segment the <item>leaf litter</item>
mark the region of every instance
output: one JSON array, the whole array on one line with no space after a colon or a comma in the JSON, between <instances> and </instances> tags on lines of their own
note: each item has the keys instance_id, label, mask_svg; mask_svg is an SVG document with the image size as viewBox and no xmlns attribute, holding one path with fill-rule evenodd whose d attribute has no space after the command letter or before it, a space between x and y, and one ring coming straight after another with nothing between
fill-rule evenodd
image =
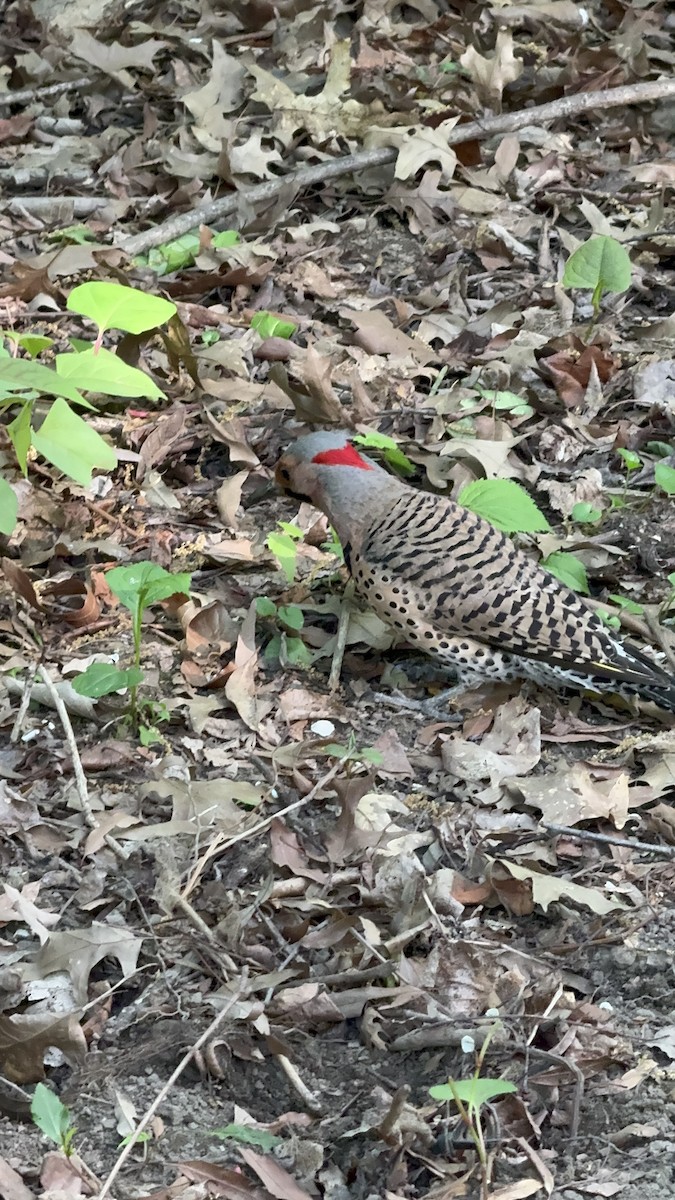
<instances>
[{"instance_id":1,"label":"leaf litter","mask_svg":"<svg viewBox=\"0 0 675 1200\"><path fill-rule=\"evenodd\" d=\"M419 695L444 683L399 647L374 615L344 607L345 575L324 522L270 492L270 468L301 422L388 433L435 490L512 479L528 487L553 529L529 539L534 553L574 555L608 618L673 653L674 501L654 486L654 462L675 463L669 264L672 248L664 106L626 104L539 120L536 105L662 74L667 15L655 4L635 14L557 2L508 7L281 6L233 5L216 17L189 3L168 22L158 6L124 28L102 2L96 27L33 6L8 5L1 180L11 197L1 216L5 327L55 339L55 354L69 352L66 301L75 283L114 279L178 301L179 320L167 337L126 338L117 355L146 369L149 391L115 407L100 404L91 424L122 451L112 475L68 480L37 458L23 481L3 448L20 522L2 548L2 853L0 1054L4 1188L20 1197L45 1146L26 1120L33 1085L46 1079L71 1109L89 1167L103 1180L116 1162L120 1094L143 1114L221 1009L227 1020L168 1090L142 1159L136 1149L112 1184L113 1194L262 1196L470 1196L506 1200L565 1187L565 1195L662 1196L661 1156L672 1147L663 1069L672 1057L673 734L651 718L591 697L565 698L497 685L462 699L459 721L419 719L373 698L391 685ZM151 696L167 710L147 746L122 721L125 697L82 698L68 682L91 661L130 662L131 627L104 580L111 567L145 560L192 575L191 600L146 610L141 656ZM198 219L192 257L157 279L151 260L125 258L122 239L172 219L224 185L234 198L226 244ZM470 1076L486 1039L482 1077L513 1081L519 1091L489 1105L490 1183L456 1109L431 1102L429 1087ZM631 253L632 289L604 298L596 321L588 293L561 286L565 261L590 238L615 238ZM299 635L313 662L304 669L256 612L259 598L300 611ZM304 190L287 173L367 149L371 164ZM96 1191L53 1154L42 1159L45 1193ZM532 108L530 123L457 142L462 124ZM290 583L268 547L279 521L299 522ZM67 38L59 84L85 70L87 83L52 96L51 46ZM290 338L259 336L250 321L263 311L296 328ZM278 1145L215 1137L226 1125L278 1134ZM340 636L345 652L338 688L327 681ZM10 111L18 85L32 90L27 115ZM251 188L284 176L282 188L255 202ZM642 466L632 478L617 450L636 453ZM580 504L601 514L594 526L574 519ZM327 739L312 731L319 718L332 722ZM55 697L73 728L76 760ZM41 661L53 686L32 679Z\"/></svg>"}]
</instances>

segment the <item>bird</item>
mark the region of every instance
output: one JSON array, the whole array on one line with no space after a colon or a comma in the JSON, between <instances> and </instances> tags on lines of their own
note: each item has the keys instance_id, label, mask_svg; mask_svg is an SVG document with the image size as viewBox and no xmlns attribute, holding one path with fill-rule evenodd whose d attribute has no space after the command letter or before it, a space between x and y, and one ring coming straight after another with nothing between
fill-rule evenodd
<instances>
[{"instance_id":1,"label":"bird","mask_svg":"<svg viewBox=\"0 0 675 1200\"><path fill-rule=\"evenodd\" d=\"M606 626L589 603L518 548L514 541L481 517L446 496L419 490L387 471L355 445L350 430L314 432L299 438L281 455L275 469L275 482L285 494L322 510L337 533L356 594L406 643L426 652L459 677L461 688L470 689L487 681L533 680L539 686L617 693L625 697L641 697L675 713L675 679L653 657Z\"/></svg>"}]
</instances>

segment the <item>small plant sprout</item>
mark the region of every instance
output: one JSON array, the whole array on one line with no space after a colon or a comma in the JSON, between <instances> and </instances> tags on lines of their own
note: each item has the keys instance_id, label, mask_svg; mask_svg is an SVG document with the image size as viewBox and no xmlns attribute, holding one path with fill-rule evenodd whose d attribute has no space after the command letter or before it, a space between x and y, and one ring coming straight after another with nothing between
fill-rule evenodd
<instances>
[{"instance_id":1,"label":"small plant sprout","mask_svg":"<svg viewBox=\"0 0 675 1200\"><path fill-rule=\"evenodd\" d=\"M638 454L632 450L624 448L617 448L616 452L623 462L626 473L625 478L622 496L618 505L614 505L620 507L625 507L628 502L627 498L630 475L642 467L642 460Z\"/></svg>"},{"instance_id":2,"label":"small plant sprout","mask_svg":"<svg viewBox=\"0 0 675 1200\"><path fill-rule=\"evenodd\" d=\"M591 302L594 312L594 321L598 317L602 298L605 293L621 293L627 291L631 282L631 266L630 259L624 247L616 239L609 236L595 236L576 249L567 261L562 282L564 288L592 290Z\"/></svg>"},{"instance_id":3,"label":"small plant sprout","mask_svg":"<svg viewBox=\"0 0 675 1200\"><path fill-rule=\"evenodd\" d=\"M297 542L304 536L303 531L293 524L285 521L278 521L281 532L272 531L266 538L266 545L277 560L290 586L294 582L297 562Z\"/></svg>"},{"instance_id":4,"label":"small plant sprout","mask_svg":"<svg viewBox=\"0 0 675 1200\"><path fill-rule=\"evenodd\" d=\"M70 1111L62 1102L58 1096L42 1083L37 1083L31 1105L31 1115L33 1122L63 1153L68 1159L74 1154L74 1140L76 1129L72 1122L72 1117Z\"/></svg>"},{"instance_id":5,"label":"small plant sprout","mask_svg":"<svg viewBox=\"0 0 675 1200\"><path fill-rule=\"evenodd\" d=\"M344 563L344 552L340 541L336 532L331 525L329 539L320 546L326 553L330 553L340 560L340 563Z\"/></svg>"},{"instance_id":6,"label":"small plant sprout","mask_svg":"<svg viewBox=\"0 0 675 1200\"><path fill-rule=\"evenodd\" d=\"M573 522L580 525L597 525L602 519L602 511L589 502L578 502L573 507L570 515Z\"/></svg>"},{"instance_id":7,"label":"small plant sprout","mask_svg":"<svg viewBox=\"0 0 675 1200\"><path fill-rule=\"evenodd\" d=\"M250 323L252 328L256 330L262 339L273 337L285 339L290 339L297 329L297 324L284 320L266 311L259 311L252 317Z\"/></svg>"},{"instance_id":8,"label":"small plant sprout","mask_svg":"<svg viewBox=\"0 0 675 1200\"><path fill-rule=\"evenodd\" d=\"M371 448L382 450L385 461L399 474L405 476L413 474L415 470L414 464L410 460L403 452L395 441L387 435L373 431L363 435L359 434L354 437L353 441L367 450Z\"/></svg>"},{"instance_id":9,"label":"small plant sprout","mask_svg":"<svg viewBox=\"0 0 675 1200\"><path fill-rule=\"evenodd\" d=\"M481 1166L482 1178L482 1194L486 1197L490 1183L490 1157L486 1146L483 1122L483 1111L495 1099L505 1095L515 1093L517 1089L512 1082L503 1079L480 1077L489 1044L500 1025L497 1021L489 1030L475 1060L475 1069L471 1078L462 1080L449 1079L447 1083L431 1087L429 1091L432 1098L449 1103L454 1103L467 1133L473 1142ZM472 1038L464 1038L462 1048L468 1054L476 1049Z\"/></svg>"},{"instance_id":10,"label":"small plant sprout","mask_svg":"<svg viewBox=\"0 0 675 1200\"><path fill-rule=\"evenodd\" d=\"M112 592L129 611L132 617L133 665L129 668L122 670L111 664L93 663L73 681L73 687L79 694L98 699L128 686L130 694L129 718L134 729L138 731L142 743L147 745L162 739L155 727L157 722L168 718L168 711L163 704L151 701L144 701L142 716L138 704L138 688L145 677L140 665L142 644L142 619L146 609L175 595L189 595L192 577L187 573L172 573L152 562L141 562L125 567L116 567L107 573L106 580Z\"/></svg>"},{"instance_id":11,"label":"small plant sprout","mask_svg":"<svg viewBox=\"0 0 675 1200\"><path fill-rule=\"evenodd\" d=\"M256 613L259 618L272 624L275 630L265 649L264 656L267 661L279 661L282 666L305 667L311 665L312 655L301 639L300 634L304 624L304 614L298 605L291 604L278 606L267 597L259 597L256 602Z\"/></svg>"},{"instance_id":12,"label":"small plant sprout","mask_svg":"<svg viewBox=\"0 0 675 1200\"><path fill-rule=\"evenodd\" d=\"M671 467L664 463L657 462L654 469L656 485L669 496L675 496L675 468Z\"/></svg>"},{"instance_id":13,"label":"small plant sprout","mask_svg":"<svg viewBox=\"0 0 675 1200\"><path fill-rule=\"evenodd\" d=\"M356 743L356 736L351 730L346 744L328 742L322 749L325 754L342 759L347 764L357 764L361 763L379 766L383 763L383 756L381 752L373 747L367 746L359 748Z\"/></svg>"}]
</instances>

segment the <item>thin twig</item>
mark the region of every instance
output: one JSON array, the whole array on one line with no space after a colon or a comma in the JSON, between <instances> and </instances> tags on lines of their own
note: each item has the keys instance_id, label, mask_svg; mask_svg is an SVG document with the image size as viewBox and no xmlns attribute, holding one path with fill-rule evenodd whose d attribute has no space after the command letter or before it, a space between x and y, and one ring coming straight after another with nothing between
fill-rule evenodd
<instances>
[{"instance_id":1,"label":"thin twig","mask_svg":"<svg viewBox=\"0 0 675 1200\"><path fill-rule=\"evenodd\" d=\"M330 769L314 786L307 795L296 800L266 817L237 834L226 839L220 832L198 861L189 878L182 896L187 899L196 886L207 863L217 853L222 853L235 844L267 829L274 820L281 818L311 802L322 788L326 786L335 776L343 764L343 758L340 758Z\"/></svg>"},{"instance_id":2,"label":"thin twig","mask_svg":"<svg viewBox=\"0 0 675 1200\"><path fill-rule=\"evenodd\" d=\"M300 191L318 183L393 162L399 151L393 147L366 150L338 159L330 160L198 206L188 212L174 215L162 223L131 237L121 239L119 245L126 254L133 256L185 234L201 224L212 225L235 213L241 205L245 207L273 199L284 189ZM451 146L472 140L483 140L494 135L512 132L529 125L538 125L610 107L634 105L675 96L675 79L665 79L611 88L602 91L564 96L552 102L458 126L447 134L447 145Z\"/></svg>"},{"instance_id":3,"label":"thin twig","mask_svg":"<svg viewBox=\"0 0 675 1200\"><path fill-rule=\"evenodd\" d=\"M342 667L352 611L352 601L354 593L354 580L350 579L345 586L342 597L339 619L329 678L329 691L333 692L339 687Z\"/></svg>"},{"instance_id":4,"label":"thin twig","mask_svg":"<svg viewBox=\"0 0 675 1200\"><path fill-rule=\"evenodd\" d=\"M323 1107L315 1094L311 1092L300 1076L293 1063L283 1054L276 1054L275 1058L286 1075L293 1088L301 1098L309 1111L316 1116L323 1116Z\"/></svg>"},{"instance_id":5,"label":"thin twig","mask_svg":"<svg viewBox=\"0 0 675 1200\"><path fill-rule=\"evenodd\" d=\"M88 786L72 725L67 709L49 673L43 664L38 664L37 671L49 694L62 726L70 753L73 771L82 812L88 826L94 830L98 828L98 823L91 808L88 793ZM111 835L106 835L105 842L122 861L126 861L127 857L121 845Z\"/></svg>"},{"instance_id":6,"label":"thin twig","mask_svg":"<svg viewBox=\"0 0 675 1200\"><path fill-rule=\"evenodd\" d=\"M29 677L22 691L20 704L18 712L10 734L10 741L12 744L18 741L22 730L24 721L31 699L33 684L33 679Z\"/></svg>"},{"instance_id":7,"label":"thin twig","mask_svg":"<svg viewBox=\"0 0 675 1200\"><path fill-rule=\"evenodd\" d=\"M98 1194L97 1200L103 1200L110 1190L113 1183L130 1154L134 1145L155 1114L177 1080L193 1058L205 1043L211 1039L241 995L246 981L246 972L244 971L237 989L201 1036L185 1054L144 1115L118 1157Z\"/></svg>"},{"instance_id":8,"label":"thin twig","mask_svg":"<svg viewBox=\"0 0 675 1200\"><path fill-rule=\"evenodd\" d=\"M87 77L80 77L52 84L15 91L5 91L0 93L0 107L8 107L14 105L26 105L36 101L59 96L67 92L80 90L91 85L91 80Z\"/></svg>"},{"instance_id":9,"label":"thin twig","mask_svg":"<svg viewBox=\"0 0 675 1200\"><path fill-rule=\"evenodd\" d=\"M659 854L668 858L675 858L675 847L641 841L637 839L628 839L613 835L607 835L582 829L573 828L562 825L545 823L543 827L548 832L558 835L569 836L582 841L589 841L644 852Z\"/></svg>"}]
</instances>

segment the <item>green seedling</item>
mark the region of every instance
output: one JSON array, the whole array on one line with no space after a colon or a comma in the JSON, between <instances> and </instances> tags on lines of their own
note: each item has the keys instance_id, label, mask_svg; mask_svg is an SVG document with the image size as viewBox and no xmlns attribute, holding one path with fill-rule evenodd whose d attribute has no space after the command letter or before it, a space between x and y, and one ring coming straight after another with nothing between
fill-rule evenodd
<instances>
[{"instance_id":1,"label":"green seedling","mask_svg":"<svg viewBox=\"0 0 675 1200\"><path fill-rule=\"evenodd\" d=\"M295 578L297 559L297 542L304 536L303 531L293 524L279 520L278 524L282 532L271 532L266 539L266 545L277 560L286 577L288 584L292 584Z\"/></svg>"},{"instance_id":2,"label":"green seedling","mask_svg":"<svg viewBox=\"0 0 675 1200\"><path fill-rule=\"evenodd\" d=\"M290 339L297 329L297 325L292 322L283 320L266 311L260 311L252 317L250 323L252 328L256 330L262 339L273 337L285 339Z\"/></svg>"},{"instance_id":3,"label":"green seedling","mask_svg":"<svg viewBox=\"0 0 675 1200\"><path fill-rule=\"evenodd\" d=\"M630 259L624 247L614 238L607 236L595 236L576 249L567 262L562 281L563 287L583 289L593 291L591 301L594 312L594 321L598 317L602 298L605 293L621 293L627 291L631 282L631 266Z\"/></svg>"},{"instance_id":4,"label":"green seedling","mask_svg":"<svg viewBox=\"0 0 675 1200\"><path fill-rule=\"evenodd\" d=\"M329 756L338 758L349 764L368 763L379 767L383 762L383 756L381 752L370 746L358 748L355 735L351 730L346 744L336 743L328 743L321 748L323 753Z\"/></svg>"},{"instance_id":5,"label":"green seedling","mask_svg":"<svg viewBox=\"0 0 675 1200\"><path fill-rule=\"evenodd\" d=\"M623 462L626 472L623 490L621 497L612 497L612 507L618 508L627 506L628 502L628 491L630 475L642 467L642 460L638 454L632 450L624 448L617 448L616 452Z\"/></svg>"},{"instance_id":6,"label":"green seedling","mask_svg":"<svg viewBox=\"0 0 675 1200\"><path fill-rule=\"evenodd\" d=\"M258 617L272 625L274 631L264 651L264 656L267 661L279 661L282 666L306 667L312 664L312 654L299 636L304 625L304 615L299 606L291 604L278 606L267 597L259 597L256 602L256 612Z\"/></svg>"},{"instance_id":7,"label":"green seedling","mask_svg":"<svg viewBox=\"0 0 675 1200\"><path fill-rule=\"evenodd\" d=\"M596 525L601 521L603 515L601 510L596 508L589 502L579 502L574 505L570 514L572 521L580 525Z\"/></svg>"},{"instance_id":8,"label":"green seedling","mask_svg":"<svg viewBox=\"0 0 675 1200\"><path fill-rule=\"evenodd\" d=\"M48 242L82 245L96 240L95 235L86 225L73 225L64 228L46 233L44 238Z\"/></svg>"},{"instance_id":9,"label":"green seedling","mask_svg":"<svg viewBox=\"0 0 675 1200\"><path fill-rule=\"evenodd\" d=\"M657 440L647 442L645 448L647 452L657 458L666 458L672 455L675 451L675 445L674 445Z\"/></svg>"},{"instance_id":10,"label":"green seedling","mask_svg":"<svg viewBox=\"0 0 675 1200\"><path fill-rule=\"evenodd\" d=\"M58 1096L42 1083L37 1083L31 1104L31 1116L34 1124L70 1159L74 1152L74 1140L76 1129L72 1122L72 1117L70 1111L62 1102Z\"/></svg>"},{"instance_id":11,"label":"green seedling","mask_svg":"<svg viewBox=\"0 0 675 1200\"><path fill-rule=\"evenodd\" d=\"M331 525L329 539L321 545L321 549L325 552L333 555L340 560L340 563L344 563L344 553L342 545L335 530Z\"/></svg>"},{"instance_id":12,"label":"green seedling","mask_svg":"<svg viewBox=\"0 0 675 1200\"><path fill-rule=\"evenodd\" d=\"M640 616L644 614L644 607L630 598L617 594L610 594L608 598L619 607L622 612L624 611L633 615Z\"/></svg>"},{"instance_id":13,"label":"green seedling","mask_svg":"<svg viewBox=\"0 0 675 1200\"><path fill-rule=\"evenodd\" d=\"M358 434L352 440L366 450L370 448L382 450L384 459L396 473L407 477L415 472L415 466L401 450L397 443L390 437L372 430L364 435Z\"/></svg>"},{"instance_id":14,"label":"green seedling","mask_svg":"<svg viewBox=\"0 0 675 1200\"><path fill-rule=\"evenodd\" d=\"M258 1146L263 1152L268 1153L278 1145L282 1143L283 1139L265 1129L260 1129L250 1125L230 1124L220 1129L213 1130L213 1136L222 1140L233 1141L237 1143Z\"/></svg>"},{"instance_id":15,"label":"green seedling","mask_svg":"<svg viewBox=\"0 0 675 1200\"><path fill-rule=\"evenodd\" d=\"M508 391L495 390L478 387L474 390L481 399L489 401L493 410L493 419L498 411L508 412L517 417L533 416L534 410L519 394Z\"/></svg>"},{"instance_id":16,"label":"green seedling","mask_svg":"<svg viewBox=\"0 0 675 1200\"><path fill-rule=\"evenodd\" d=\"M675 469L658 461L655 465L655 484L669 496L675 495Z\"/></svg>"},{"instance_id":17,"label":"green seedling","mask_svg":"<svg viewBox=\"0 0 675 1200\"><path fill-rule=\"evenodd\" d=\"M514 1093L518 1090L512 1082L503 1079L480 1077L489 1044L498 1026L496 1023L489 1031L477 1056L474 1073L471 1078L464 1080L449 1079L447 1083L429 1088L432 1099L454 1104L467 1133L474 1144L482 1172L482 1195L487 1196L490 1183L490 1157L486 1146L483 1122L483 1111L494 1099ZM475 1049L472 1038L466 1038L461 1045L468 1050Z\"/></svg>"},{"instance_id":18,"label":"green seedling","mask_svg":"<svg viewBox=\"0 0 675 1200\"><path fill-rule=\"evenodd\" d=\"M613 630L618 631L621 627L621 622L619 617L613 614L611 614L606 610L600 608L597 612L597 616L603 621L603 623Z\"/></svg>"},{"instance_id":19,"label":"green seedling","mask_svg":"<svg viewBox=\"0 0 675 1200\"><path fill-rule=\"evenodd\" d=\"M0 411L10 410L16 414L5 427L23 477L27 477L29 456L31 449L81 486L89 487L94 469L112 471L117 466L117 453L74 408L96 411L95 407L82 393L88 391L109 397L155 399L166 397L146 373L129 365L101 345L105 331L113 328L139 336L153 330L176 315L176 308L171 302L116 283L94 282L77 286L69 295L67 309L97 323L95 343L78 342L72 352L55 355L50 365L36 360L39 354L52 350L53 340L33 335L17 335L12 331L0 331L0 337L8 343L12 352L0 352ZM10 535L16 525L18 507L15 493L6 480L0 477L0 532ZM42 409L44 396L52 399L41 425L34 420L38 406Z\"/></svg>"},{"instance_id":20,"label":"green seedling","mask_svg":"<svg viewBox=\"0 0 675 1200\"><path fill-rule=\"evenodd\" d=\"M146 609L175 595L189 596L192 576L188 573L172 574L160 566L150 562L140 562L129 566L112 568L105 577L112 592L129 611L132 617L133 661L131 668L120 670L111 664L93 663L73 681L74 691L91 698L98 698L128 687L130 697L129 718L133 728L138 730L146 745L156 740L158 736L154 723L168 716L168 712L162 705L149 701L143 706L146 719L141 722L138 701L138 688L145 678L140 665L142 644L142 618Z\"/></svg>"},{"instance_id":21,"label":"green seedling","mask_svg":"<svg viewBox=\"0 0 675 1200\"><path fill-rule=\"evenodd\" d=\"M134 260L135 265L147 267L154 271L160 277L169 273L192 266L202 247L199 230L192 230L181 237L152 249L145 255L138 256ZM210 248L217 249L231 247L239 242L239 233L234 230L226 230L214 235L210 242Z\"/></svg>"}]
</instances>

